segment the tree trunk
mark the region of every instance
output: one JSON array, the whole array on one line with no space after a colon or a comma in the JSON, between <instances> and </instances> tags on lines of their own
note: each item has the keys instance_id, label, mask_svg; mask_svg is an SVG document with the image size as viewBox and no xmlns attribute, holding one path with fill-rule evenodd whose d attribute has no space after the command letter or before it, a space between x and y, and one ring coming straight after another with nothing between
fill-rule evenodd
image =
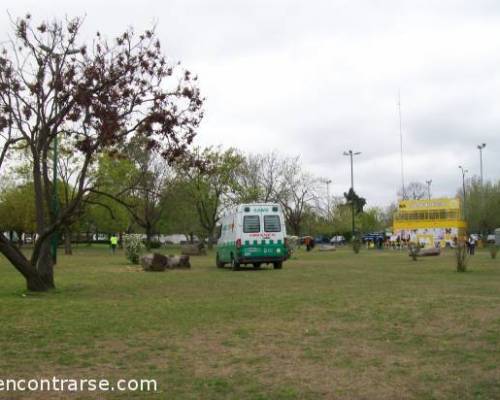
<instances>
[{"instance_id":1,"label":"tree trunk","mask_svg":"<svg viewBox=\"0 0 500 400\"><path fill-rule=\"evenodd\" d=\"M53 264L50 245L50 240L45 240L41 247L40 251L40 255L37 262L37 269L39 277L48 288L55 288L54 279Z\"/></svg>"},{"instance_id":2,"label":"tree trunk","mask_svg":"<svg viewBox=\"0 0 500 400\"><path fill-rule=\"evenodd\" d=\"M151 246L152 230L150 225L147 225L146 228L146 247L148 250L152 247Z\"/></svg>"},{"instance_id":3,"label":"tree trunk","mask_svg":"<svg viewBox=\"0 0 500 400\"><path fill-rule=\"evenodd\" d=\"M38 274L37 274L26 277L27 287L28 291L40 292L44 292L54 287L47 286L47 285L41 278Z\"/></svg>"},{"instance_id":4,"label":"tree trunk","mask_svg":"<svg viewBox=\"0 0 500 400\"><path fill-rule=\"evenodd\" d=\"M295 236L300 236L301 226L300 221L298 221L294 219L290 219L289 224L292 231ZM307 233L310 234L310 233L311 232Z\"/></svg>"},{"instance_id":5,"label":"tree trunk","mask_svg":"<svg viewBox=\"0 0 500 400\"><path fill-rule=\"evenodd\" d=\"M64 234L65 250L65 254L68 255L72 255L72 250L71 233L71 229L70 231L69 227L65 227L64 230Z\"/></svg>"},{"instance_id":6,"label":"tree trunk","mask_svg":"<svg viewBox=\"0 0 500 400\"><path fill-rule=\"evenodd\" d=\"M17 240L17 244L18 248L21 248L23 244L22 236L22 232L20 231L16 231Z\"/></svg>"},{"instance_id":7,"label":"tree trunk","mask_svg":"<svg viewBox=\"0 0 500 400\"><path fill-rule=\"evenodd\" d=\"M49 290L53 286L49 286L41 277L38 272L25 256L17 249L13 243L10 243L0 232L0 251L18 271L22 274L26 281L28 290L33 291L41 292Z\"/></svg>"},{"instance_id":8,"label":"tree trunk","mask_svg":"<svg viewBox=\"0 0 500 400\"><path fill-rule=\"evenodd\" d=\"M208 249L211 250L213 249L214 241L214 230L213 228L208 232L207 245Z\"/></svg>"}]
</instances>

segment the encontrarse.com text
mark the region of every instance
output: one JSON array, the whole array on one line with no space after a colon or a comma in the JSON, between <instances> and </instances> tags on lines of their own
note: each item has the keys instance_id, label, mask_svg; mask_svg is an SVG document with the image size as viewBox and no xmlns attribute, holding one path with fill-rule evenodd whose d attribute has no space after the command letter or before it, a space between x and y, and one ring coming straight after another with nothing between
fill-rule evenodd
<instances>
[{"instance_id":1,"label":"encontrarse.com text","mask_svg":"<svg viewBox=\"0 0 500 400\"><path fill-rule=\"evenodd\" d=\"M0 392L37 392L41 391L70 392L95 392L100 391L104 392L115 391L126 392L124 391L139 392L157 391L157 384L156 380L150 379L120 379L115 382L105 379L83 379L79 378L75 379L69 378L53 377L49 379L42 378L32 379L4 379L0 378Z\"/></svg>"}]
</instances>

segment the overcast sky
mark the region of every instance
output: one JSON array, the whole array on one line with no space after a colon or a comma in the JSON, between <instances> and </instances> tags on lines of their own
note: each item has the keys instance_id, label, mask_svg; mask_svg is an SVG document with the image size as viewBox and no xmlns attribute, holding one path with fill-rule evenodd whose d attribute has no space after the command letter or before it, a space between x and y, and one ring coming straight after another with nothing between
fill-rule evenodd
<instances>
[{"instance_id":1,"label":"overcast sky","mask_svg":"<svg viewBox=\"0 0 500 400\"><path fill-rule=\"evenodd\" d=\"M8 12L14 17L30 12L35 20L55 17L86 16L83 38L90 38L97 30L112 37L130 26L142 31L155 23L165 52L171 60L179 60L199 77L201 89L206 98L206 113L197 138L197 144L235 146L247 152L267 152L275 150L287 155L300 155L305 167L316 175L332 180L331 193L340 195L350 187L349 160L341 154L349 148L363 153L355 159L355 189L373 205L385 206L394 200L401 181L398 104L398 90L401 94L405 182L432 180L432 193L437 196L454 196L462 181L458 165L462 164L473 174L479 174L479 143L485 142L484 169L486 179L499 179L500 164L500 1L467 0L411 1L341 0L307 1L283 0L75 1L4 1L0 19L4 41L8 33Z\"/></svg>"}]
</instances>

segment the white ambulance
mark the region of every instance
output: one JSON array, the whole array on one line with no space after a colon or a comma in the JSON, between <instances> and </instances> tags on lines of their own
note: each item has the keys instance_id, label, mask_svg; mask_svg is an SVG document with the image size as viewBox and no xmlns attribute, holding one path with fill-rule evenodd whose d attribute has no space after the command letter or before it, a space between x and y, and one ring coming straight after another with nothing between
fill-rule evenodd
<instances>
[{"instance_id":1,"label":"white ambulance","mask_svg":"<svg viewBox=\"0 0 500 400\"><path fill-rule=\"evenodd\" d=\"M258 268L263 264L272 264L275 269L281 269L283 261L287 259L288 255L287 243L285 239L286 233L285 220L279 204L271 203L255 203L251 204L241 204L232 211L227 213L221 220L220 235L217 245L216 262L217 267L222 268L228 263L234 270L239 269L240 265L252 264L254 268Z\"/></svg>"}]
</instances>

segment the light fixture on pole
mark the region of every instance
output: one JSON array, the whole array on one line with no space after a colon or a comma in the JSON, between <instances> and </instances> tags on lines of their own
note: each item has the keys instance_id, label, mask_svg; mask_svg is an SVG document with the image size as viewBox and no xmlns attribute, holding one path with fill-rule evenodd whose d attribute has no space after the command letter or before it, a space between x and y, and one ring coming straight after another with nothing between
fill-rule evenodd
<instances>
[{"instance_id":1,"label":"light fixture on pole","mask_svg":"<svg viewBox=\"0 0 500 400\"><path fill-rule=\"evenodd\" d=\"M344 156L346 156L350 157L351 178L351 185L352 195L354 195L354 190L353 169L353 157L362 153L360 152L353 152L353 150L348 150L343 153ZM354 239L355 229L355 219L354 206L354 202L352 198L351 202L352 220L352 235Z\"/></svg>"},{"instance_id":2,"label":"light fixture on pole","mask_svg":"<svg viewBox=\"0 0 500 400\"><path fill-rule=\"evenodd\" d=\"M481 143L483 144L477 145L480 155L480 180L482 186L483 184L483 165L482 150L486 147L486 143Z\"/></svg>"},{"instance_id":3,"label":"light fixture on pole","mask_svg":"<svg viewBox=\"0 0 500 400\"><path fill-rule=\"evenodd\" d=\"M432 183L432 179L428 180L426 180L427 187L428 193L428 200L432 199L431 198L431 193L430 188Z\"/></svg>"}]
</instances>

